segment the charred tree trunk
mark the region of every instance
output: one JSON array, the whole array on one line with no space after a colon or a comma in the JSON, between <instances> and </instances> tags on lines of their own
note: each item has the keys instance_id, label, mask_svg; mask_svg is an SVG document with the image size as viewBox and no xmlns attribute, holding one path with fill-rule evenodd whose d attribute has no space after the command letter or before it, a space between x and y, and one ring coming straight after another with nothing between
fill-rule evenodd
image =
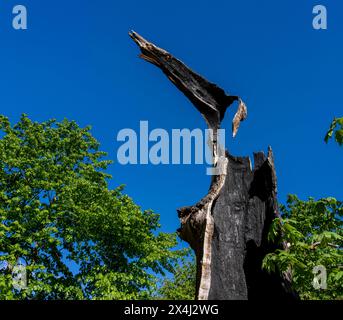
<instances>
[{"instance_id":1,"label":"charred tree trunk","mask_svg":"<svg viewBox=\"0 0 343 320\"><path fill-rule=\"evenodd\" d=\"M267 235L270 225L274 218L278 217L277 192L277 184L272 151L270 147L266 157L263 152L254 154L254 168L251 167L251 160L247 157L233 157L227 152L223 153L217 140L217 131L228 107L235 101L239 101L239 107L233 121L233 136L235 136L240 122L244 120L247 114L246 106L238 96L226 95L224 91L192 71L180 61L164 50L155 46L133 31L130 35L140 48L142 52L141 57L159 67L176 86L180 90L184 93L203 116L213 133L211 142L215 172L208 194L195 205L179 209L178 213L181 223L181 227L178 231L181 238L189 243L195 252L197 259L197 299L201 300L216 299L223 300L268 299L293 298L294 296L290 287L290 280L287 274L268 274L262 270L262 261L266 254L275 250L278 245L267 242Z\"/></svg>"},{"instance_id":2,"label":"charred tree trunk","mask_svg":"<svg viewBox=\"0 0 343 320\"><path fill-rule=\"evenodd\" d=\"M188 242L196 253L197 261L197 298L203 300L234 300L257 299L292 299L296 296L292 292L288 275L269 274L262 270L262 261L266 254L275 250L278 246L267 241L267 235L271 222L279 215L276 196L277 190L276 177L272 151L270 147L267 158L262 151L254 155L254 169L251 168L251 162L249 158L236 157L226 154L228 162L224 178L217 180L223 180L221 184L213 183L209 192L217 195L214 199L207 196L194 206L178 209L182 227L178 230L181 238Z\"/></svg>"}]
</instances>

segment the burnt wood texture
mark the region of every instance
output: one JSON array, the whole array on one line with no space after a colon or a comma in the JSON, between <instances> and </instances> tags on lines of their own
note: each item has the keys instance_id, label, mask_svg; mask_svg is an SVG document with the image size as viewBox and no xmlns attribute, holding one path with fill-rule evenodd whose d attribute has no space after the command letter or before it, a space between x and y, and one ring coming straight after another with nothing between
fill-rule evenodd
<instances>
[{"instance_id":1,"label":"burnt wood texture","mask_svg":"<svg viewBox=\"0 0 343 320\"><path fill-rule=\"evenodd\" d=\"M228 107L237 101L239 105L238 110L233 120L233 136L236 135L239 125L247 116L246 106L238 96L226 94L223 90L194 72L168 52L156 46L133 31L129 34L140 48L142 58L160 68L163 72L192 103L203 116L213 133L212 140L214 167L221 167L219 173L213 176L208 193L195 205L178 209L181 226L178 232L181 238L189 243L196 255L197 263L196 300L224 300L295 299L296 295L291 288L291 280L288 274L269 274L262 270L262 261L266 254L278 248L276 244L268 242L267 235L271 222L279 216L277 201L277 183L272 150L269 148L267 156L262 152L255 153L253 169L249 157L234 157L227 152L219 153L220 148L216 135Z\"/></svg>"}]
</instances>

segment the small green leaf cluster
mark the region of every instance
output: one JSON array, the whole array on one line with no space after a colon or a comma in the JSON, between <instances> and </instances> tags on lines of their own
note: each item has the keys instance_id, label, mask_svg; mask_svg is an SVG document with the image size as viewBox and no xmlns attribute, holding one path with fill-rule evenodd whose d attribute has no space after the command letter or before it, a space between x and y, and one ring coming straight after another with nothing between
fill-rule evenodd
<instances>
[{"instance_id":1,"label":"small green leaf cluster","mask_svg":"<svg viewBox=\"0 0 343 320\"><path fill-rule=\"evenodd\" d=\"M325 137L325 142L328 143L329 139L330 139L334 136L335 141L341 146L343 145L343 117L341 118L334 118L327 133Z\"/></svg>"}]
</instances>

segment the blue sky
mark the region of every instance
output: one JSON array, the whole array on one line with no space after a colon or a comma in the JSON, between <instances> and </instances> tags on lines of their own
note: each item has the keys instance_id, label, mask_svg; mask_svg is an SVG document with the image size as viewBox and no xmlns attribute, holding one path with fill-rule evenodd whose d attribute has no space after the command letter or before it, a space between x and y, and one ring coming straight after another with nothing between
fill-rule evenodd
<instances>
[{"instance_id":1,"label":"blue sky","mask_svg":"<svg viewBox=\"0 0 343 320\"><path fill-rule=\"evenodd\" d=\"M1 113L9 117L12 122L17 121L21 113L27 113L32 120L43 121L51 118L76 120L82 127L91 123L93 134L114 161L119 144L115 141L118 131L123 128L139 129L139 121L148 120L150 128L163 128L170 132L174 128L206 128L203 119L191 104L165 77L158 69L138 58L138 49L128 36L128 31L132 28L151 41L168 50L198 72L230 93L240 95L248 106L249 117L242 125L235 141L228 134L226 144L233 155L252 155L253 151L266 150L270 144L274 151L278 179L279 199L282 203L290 192L302 198L333 196L343 200L342 175L343 150L332 143L326 145L322 140L333 116L343 116L341 96L342 90L343 58L343 1L308 0L266 1L243 0L239 1L145 1L75 0L43 1L9 0L0 2L0 99ZM174 232L179 226L175 208L196 203L207 192L209 181L204 165L157 166L149 165L125 166L114 164L109 168L113 177L111 187L126 183L126 192L145 209L152 209L161 214L162 231ZM28 31L16 31L11 28L12 8L18 4L26 5L28 12ZM328 30L315 31L312 27L312 8L318 4L326 5L328 12ZM230 130L234 110L228 110L223 126Z\"/></svg>"}]
</instances>

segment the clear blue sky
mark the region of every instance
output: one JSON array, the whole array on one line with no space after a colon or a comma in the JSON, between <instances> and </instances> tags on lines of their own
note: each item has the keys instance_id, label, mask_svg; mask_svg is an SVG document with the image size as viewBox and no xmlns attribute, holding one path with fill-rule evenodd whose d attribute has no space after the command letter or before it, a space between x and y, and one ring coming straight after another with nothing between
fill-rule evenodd
<instances>
[{"instance_id":1,"label":"clear blue sky","mask_svg":"<svg viewBox=\"0 0 343 320\"><path fill-rule=\"evenodd\" d=\"M157 68L137 58L138 49L128 36L130 28L171 52L195 70L231 93L242 96L249 108L249 118L242 125L235 141L227 136L227 146L234 155L252 155L253 151L265 150L271 144L275 155L279 186L279 200L284 201L288 193L293 193L302 198L332 196L343 199L342 176L343 150L334 144L324 145L323 138L333 116L343 116L342 100L343 48L343 1L312 0L262 1L249 0L231 1L147 1L73 0L46 1L8 0L0 2L0 98L1 114L7 115L14 123L22 113L27 113L32 120L43 121L51 118L76 120L82 127L91 123L93 133L111 159L116 159L116 135L121 128L138 128L140 120L149 120L150 128L206 128L200 115ZM145 209L150 208L161 214L162 230L172 232L179 226L175 208L196 203L207 191L210 179L205 173L205 165L163 166L123 166L115 164L109 168L113 178L111 187L126 183L126 192ZM28 31L16 31L11 28L12 9L15 4L25 4L28 10ZM317 4L327 5L328 14L328 30L315 31L312 27L312 7ZM231 109L223 125L229 129L233 113Z\"/></svg>"}]
</instances>

